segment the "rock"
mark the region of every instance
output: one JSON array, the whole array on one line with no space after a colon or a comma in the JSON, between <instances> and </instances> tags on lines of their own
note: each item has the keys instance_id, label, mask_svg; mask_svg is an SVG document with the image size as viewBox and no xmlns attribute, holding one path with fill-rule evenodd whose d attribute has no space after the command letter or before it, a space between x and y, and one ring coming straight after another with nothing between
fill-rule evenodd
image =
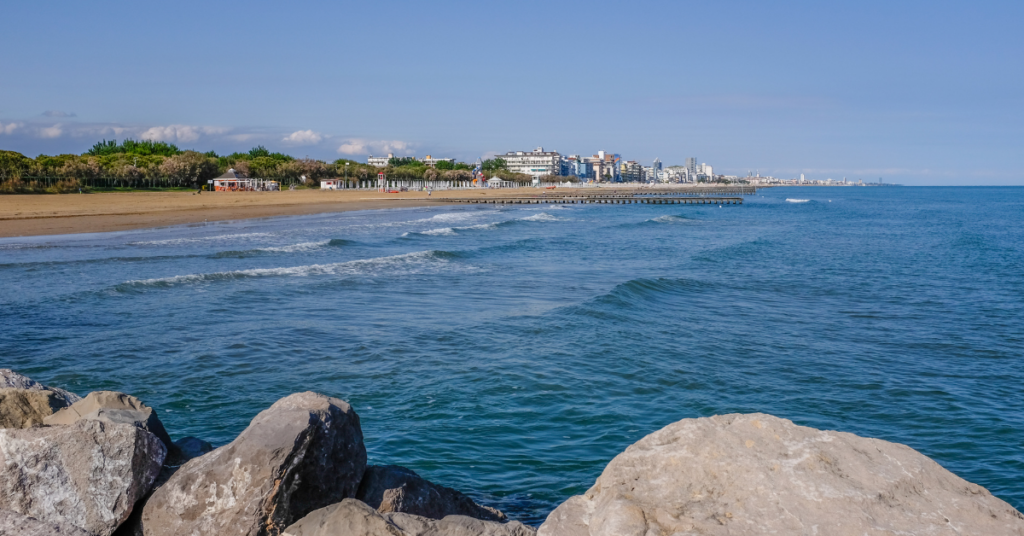
<instances>
[{"instance_id":1,"label":"rock","mask_svg":"<svg viewBox=\"0 0 1024 536\"><path fill-rule=\"evenodd\" d=\"M201 456L214 450L211 444L203 440L194 437L188 436L175 441L174 444L181 456L187 460Z\"/></svg>"},{"instance_id":2,"label":"rock","mask_svg":"<svg viewBox=\"0 0 1024 536\"><path fill-rule=\"evenodd\" d=\"M517 521L502 523L487 521L459 515L448 516L439 520L435 520L404 513L390 513L381 515L408 536L536 536L536 530Z\"/></svg>"},{"instance_id":3,"label":"rock","mask_svg":"<svg viewBox=\"0 0 1024 536\"><path fill-rule=\"evenodd\" d=\"M535 536L535 530L516 521L504 524L462 516L449 516L439 520L403 513L379 513L370 506L358 500L346 499L341 502L314 511L294 524L286 528L283 534L287 536Z\"/></svg>"},{"instance_id":4,"label":"rock","mask_svg":"<svg viewBox=\"0 0 1024 536\"><path fill-rule=\"evenodd\" d=\"M81 400L81 397L69 391L62 389L41 384L33 380L10 369L0 369L0 388L10 388L34 390L48 390L53 392L65 400L65 407Z\"/></svg>"},{"instance_id":5,"label":"rock","mask_svg":"<svg viewBox=\"0 0 1024 536\"><path fill-rule=\"evenodd\" d=\"M496 509L479 505L463 494L453 489L434 484L424 479L411 470L397 466L368 466L356 497L382 513L391 512L399 512L412 514L433 519L439 519L452 515L460 515L490 521L506 521L506 516Z\"/></svg>"},{"instance_id":6,"label":"rock","mask_svg":"<svg viewBox=\"0 0 1024 536\"><path fill-rule=\"evenodd\" d=\"M365 469L366 453L358 416L346 402L307 391L291 395L278 401L255 417L249 426L232 442L185 464L161 487L154 492L144 507L141 520L143 533L147 536L182 535L277 535L287 526L314 510L355 495Z\"/></svg>"},{"instance_id":7,"label":"rock","mask_svg":"<svg viewBox=\"0 0 1024 536\"><path fill-rule=\"evenodd\" d=\"M0 510L0 535L19 536L90 536L89 533L76 527L61 523L44 522L32 517L5 510Z\"/></svg>"},{"instance_id":8,"label":"rock","mask_svg":"<svg viewBox=\"0 0 1024 536\"><path fill-rule=\"evenodd\" d=\"M0 428L26 428L42 425L46 417L66 406L64 398L52 391L46 390L34 390L15 388L0 388Z\"/></svg>"},{"instance_id":9,"label":"rock","mask_svg":"<svg viewBox=\"0 0 1024 536\"><path fill-rule=\"evenodd\" d=\"M839 432L816 430L765 414L733 415L681 420L641 439L611 461L596 482L584 495L571 498L551 513L538 532L538 536L640 536L656 534L742 535L747 534L902 534L935 535L973 534L1021 536L1024 532L1024 516L980 486L963 480L908 446Z\"/></svg>"},{"instance_id":10,"label":"rock","mask_svg":"<svg viewBox=\"0 0 1024 536\"><path fill-rule=\"evenodd\" d=\"M46 425L68 425L82 419L97 420L114 423L130 424L146 430L158 437L172 455L176 455L177 450L158 417L156 411L143 403L136 397L122 393L111 391L99 391L90 393L83 399L63 409L44 419Z\"/></svg>"},{"instance_id":11,"label":"rock","mask_svg":"<svg viewBox=\"0 0 1024 536\"><path fill-rule=\"evenodd\" d=\"M161 467L166 451L162 442L151 433L131 425L90 420L83 420L69 426L0 430L0 504L0 508L36 518L42 522L75 526L93 535L108 536L129 516L136 502L148 492Z\"/></svg>"},{"instance_id":12,"label":"rock","mask_svg":"<svg viewBox=\"0 0 1024 536\"><path fill-rule=\"evenodd\" d=\"M409 536L369 506L359 500L351 499L344 499L339 503L315 510L285 529L283 533L286 536Z\"/></svg>"}]
</instances>

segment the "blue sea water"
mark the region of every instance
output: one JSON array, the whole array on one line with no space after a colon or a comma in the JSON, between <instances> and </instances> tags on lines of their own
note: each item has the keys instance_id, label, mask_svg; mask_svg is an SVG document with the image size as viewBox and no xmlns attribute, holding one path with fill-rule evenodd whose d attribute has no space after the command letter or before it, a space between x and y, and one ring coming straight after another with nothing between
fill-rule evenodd
<instances>
[{"instance_id":1,"label":"blue sea water","mask_svg":"<svg viewBox=\"0 0 1024 536\"><path fill-rule=\"evenodd\" d=\"M577 205L516 208L449 206L265 219L91 235L0 239L0 365L81 393L107 388L134 394L157 409L172 437L195 435L222 445L237 435L254 415L288 393L310 389L349 400L360 415L371 463L398 463L535 525L564 499L587 489L612 457L648 433L680 419L736 412L766 412L817 428L840 430L907 444L1015 506L1024 507L1024 188L891 188L778 188L761 190L740 206Z\"/></svg>"}]
</instances>

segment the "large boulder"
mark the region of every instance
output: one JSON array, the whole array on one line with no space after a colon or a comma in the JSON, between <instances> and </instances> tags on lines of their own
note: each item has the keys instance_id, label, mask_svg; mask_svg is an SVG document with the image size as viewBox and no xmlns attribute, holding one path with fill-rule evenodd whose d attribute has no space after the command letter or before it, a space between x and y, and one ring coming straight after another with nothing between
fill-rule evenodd
<instances>
[{"instance_id":1,"label":"large boulder","mask_svg":"<svg viewBox=\"0 0 1024 536\"><path fill-rule=\"evenodd\" d=\"M148 492L161 467L166 451L162 442L151 433L131 425L88 420L83 420L69 426L0 430L0 508L36 518L46 523L71 525L94 535L109 536L131 513L136 501Z\"/></svg>"},{"instance_id":2,"label":"large boulder","mask_svg":"<svg viewBox=\"0 0 1024 536\"><path fill-rule=\"evenodd\" d=\"M346 499L341 502L314 511L284 530L284 536L535 536L535 530L518 522L499 523L462 516L449 516L439 520L403 513L380 513L365 503L354 499Z\"/></svg>"},{"instance_id":3,"label":"large boulder","mask_svg":"<svg viewBox=\"0 0 1024 536\"><path fill-rule=\"evenodd\" d=\"M162 486L153 493L142 510L141 531L147 536L277 535L287 526L314 510L355 495L366 465L366 453L358 416L346 402L307 391L283 398L255 417L249 426L231 443L186 463Z\"/></svg>"},{"instance_id":4,"label":"large boulder","mask_svg":"<svg viewBox=\"0 0 1024 536\"><path fill-rule=\"evenodd\" d=\"M84 419L133 425L151 432L162 441L169 452L177 452L176 448L154 410L133 396L113 391L97 391L89 393L85 398L43 419L46 425L68 425Z\"/></svg>"},{"instance_id":5,"label":"large boulder","mask_svg":"<svg viewBox=\"0 0 1024 536\"><path fill-rule=\"evenodd\" d=\"M708 535L791 534L879 535L888 534L947 535L959 534L1024 535L1024 516L980 486L961 479L927 457L906 446L840 432L816 430L765 414L733 415L681 420L641 439L611 461L596 482L583 496L573 497L554 510L537 532L539 536L641 536L655 534L704 534Z\"/></svg>"},{"instance_id":6,"label":"large boulder","mask_svg":"<svg viewBox=\"0 0 1024 536\"><path fill-rule=\"evenodd\" d=\"M394 512L408 513L437 520L452 515L460 515L488 521L503 521L507 519L503 513L493 508L479 505L463 494L453 489L431 483L406 467L390 466L368 466L356 497L381 513Z\"/></svg>"},{"instance_id":7,"label":"large boulder","mask_svg":"<svg viewBox=\"0 0 1024 536\"><path fill-rule=\"evenodd\" d=\"M6 510L0 510L0 535L7 536L90 536L90 533L76 527L61 523L45 522L29 516Z\"/></svg>"},{"instance_id":8,"label":"large boulder","mask_svg":"<svg viewBox=\"0 0 1024 536\"><path fill-rule=\"evenodd\" d=\"M0 428L28 428L42 425L45 418L66 406L65 399L53 391L45 390L35 390L15 388L0 388Z\"/></svg>"},{"instance_id":9,"label":"large boulder","mask_svg":"<svg viewBox=\"0 0 1024 536\"><path fill-rule=\"evenodd\" d=\"M10 369L0 369L0 389L5 388L25 389L34 390L47 390L56 393L60 398L64 399L64 406L70 405L82 399L81 397L69 391L59 388L43 385L29 378Z\"/></svg>"}]
</instances>

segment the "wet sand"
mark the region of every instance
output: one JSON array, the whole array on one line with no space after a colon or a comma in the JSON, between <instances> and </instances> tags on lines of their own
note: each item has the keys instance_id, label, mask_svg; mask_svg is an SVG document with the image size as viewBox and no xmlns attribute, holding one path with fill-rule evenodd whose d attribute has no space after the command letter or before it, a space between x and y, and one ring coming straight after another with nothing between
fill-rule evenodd
<instances>
[{"instance_id":1,"label":"wet sand","mask_svg":"<svg viewBox=\"0 0 1024 536\"><path fill-rule=\"evenodd\" d=\"M202 222L361 210L427 206L442 204L438 197L506 196L525 193L536 195L537 189L489 189L434 191L430 199L423 191L384 194L373 191L341 190L337 191L305 190L274 192L206 192L199 194L188 192L143 192L78 194L0 195L0 237L32 236L116 231Z\"/></svg>"}]
</instances>

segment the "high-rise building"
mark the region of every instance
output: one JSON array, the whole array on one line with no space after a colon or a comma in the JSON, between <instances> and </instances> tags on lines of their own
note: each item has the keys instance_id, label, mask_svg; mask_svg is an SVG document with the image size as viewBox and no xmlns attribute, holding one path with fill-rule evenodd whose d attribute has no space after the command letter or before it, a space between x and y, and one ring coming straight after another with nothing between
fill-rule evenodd
<instances>
[{"instance_id":1,"label":"high-rise building","mask_svg":"<svg viewBox=\"0 0 1024 536\"><path fill-rule=\"evenodd\" d=\"M698 173L697 164L697 160L694 156L686 159L686 168L690 176L696 176Z\"/></svg>"}]
</instances>

